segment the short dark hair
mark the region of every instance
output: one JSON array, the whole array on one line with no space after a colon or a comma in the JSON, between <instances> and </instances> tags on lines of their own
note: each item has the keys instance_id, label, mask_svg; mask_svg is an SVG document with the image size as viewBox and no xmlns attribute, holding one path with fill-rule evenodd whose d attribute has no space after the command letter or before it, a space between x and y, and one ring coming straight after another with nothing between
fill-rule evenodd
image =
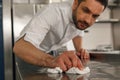
<instances>
[{"instance_id":1,"label":"short dark hair","mask_svg":"<svg viewBox=\"0 0 120 80\"><path fill-rule=\"evenodd\" d=\"M108 0L95 0L101 3L104 7L104 10L106 8L108 4ZM84 0L78 0L79 5L82 1L86 1Z\"/></svg>"}]
</instances>

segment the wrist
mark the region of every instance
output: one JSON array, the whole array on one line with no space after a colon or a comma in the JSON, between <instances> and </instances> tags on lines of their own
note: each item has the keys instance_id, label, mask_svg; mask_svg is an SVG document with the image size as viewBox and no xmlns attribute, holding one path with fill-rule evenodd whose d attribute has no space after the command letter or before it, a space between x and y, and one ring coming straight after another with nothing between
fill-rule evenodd
<instances>
[{"instance_id":1,"label":"wrist","mask_svg":"<svg viewBox=\"0 0 120 80\"><path fill-rule=\"evenodd\" d=\"M43 58L42 56L42 58L38 60L38 65L44 67L54 67L52 64L52 63L54 59L54 57L48 54L46 56L45 54Z\"/></svg>"},{"instance_id":2,"label":"wrist","mask_svg":"<svg viewBox=\"0 0 120 80\"><path fill-rule=\"evenodd\" d=\"M54 59L55 61L55 57L51 56L53 57L46 58L45 62L46 66L46 67L55 68L56 67L55 64Z\"/></svg>"}]
</instances>

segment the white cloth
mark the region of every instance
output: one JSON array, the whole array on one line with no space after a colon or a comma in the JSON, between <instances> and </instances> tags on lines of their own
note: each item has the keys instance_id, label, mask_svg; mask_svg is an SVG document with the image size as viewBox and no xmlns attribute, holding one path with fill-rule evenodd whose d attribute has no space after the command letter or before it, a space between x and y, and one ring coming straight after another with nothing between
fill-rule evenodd
<instances>
[{"instance_id":1,"label":"white cloth","mask_svg":"<svg viewBox=\"0 0 120 80\"><path fill-rule=\"evenodd\" d=\"M66 42L70 40L74 37L78 35L81 36L83 36L84 31L81 31L76 28L75 27L75 26L72 19L72 4L68 2L63 2L65 3L57 3L51 4L45 7L38 12L26 26L21 33L21 34L18 39L19 39L23 36L24 36L24 40L25 40L31 43L36 47L41 50L45 51L47 53L53 50L59 49L61 46L62 45L66 43Z\"/></svg>"},{"instance_id":2,"label":"white cloth","mask_svg":"<svg viewBox=\"0 0 120 80\"><path fill-rule=\"evenodd\" d=\"M74 68L70 68L67 72L66 70L66 73L77 74L85 74L89 72L90 72L90 71L89 67L86 67L82 70L81 70L77 68L73 67Z\"/></svg>"},{"instance_id":3,"label":"white cloth","mask_svg":"<svg viewBox=\"0 0 120 80\"><path fill-rule=\"evenodd\" d=\"M62 73L63 71L58 67L57 67L53 69L52 68L48 68L47 71L49 73Z\"/></svg>"},{"instance_id":4,"label":"white cloth","mask_svg":"<svg viewBox=\"0 0 120 80\"><path fill-rule=\"evenodd\" d=\"M86 73L88 74L81 75L71 74L73 75L69 74L64 75L62 74L48 74L48 78L49 76L52 80L82 80L80 79L84 80L88 80L90 75L90 73ZM66 78L67 76L67 79Z\"/></svg>"},{"instance_id":5,"label":"white cloth","mask_svg":"<svg viewBox=\"0 0 120 80\"><path fill-rule=\"evenodd\" d=\"M73 74L85 74L90 72L90 71L89 67L86 67L82 70L79 69L75 67L70 68L67 72L66 70L66 73ZM47 69L47 72L50 73L62 73L63 72L59 67L55 67L57 68L51 69L52 68Z\"/></svg>"}]
</instances>

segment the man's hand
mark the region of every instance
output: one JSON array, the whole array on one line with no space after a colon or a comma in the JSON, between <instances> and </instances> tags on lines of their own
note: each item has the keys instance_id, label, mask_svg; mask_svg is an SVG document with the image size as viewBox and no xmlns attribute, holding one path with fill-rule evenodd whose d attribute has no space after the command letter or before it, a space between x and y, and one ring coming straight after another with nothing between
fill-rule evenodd
<instances>
[{"instance_id":1,"label":"man's hand","mask_svg":"<svg viewBox=\"0 0 120 80\"><path fill-rule=\"evenodd\" d=\"M90 58L88 51L86 49L82 49L78 52L77 53L77 54L81 59Z\"/></svg>"},{"instance_id":2,"label":"man's hand","mask_svg":"<svg viewBox=\"0 0 120 80\"><path fill-rule=\"evenodd\" d=\"M58 66L59 67L64 71L65 71L71 68L72 67L77 67L82 70L83 68L83 66L80 60L76 54L76 52L74 51L66 51L64 52L59 56L54 59L53 62L54 63L56 64L56 68Z\"/></svg>"}]
</instances>

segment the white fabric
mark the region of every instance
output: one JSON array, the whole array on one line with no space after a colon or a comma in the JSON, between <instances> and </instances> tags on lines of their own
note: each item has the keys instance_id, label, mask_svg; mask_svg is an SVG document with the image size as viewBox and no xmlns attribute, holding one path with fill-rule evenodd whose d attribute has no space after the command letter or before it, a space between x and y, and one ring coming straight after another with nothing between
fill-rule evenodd
<instances>
[{"instance_id":1,"label":"white fabric","mask_svg":"<svg viewBox=\"0 0 120 80\"><path fill-rule=\"evenodd\" d=\"M23 36L25 35L24 40L25 40L31 43L36 47L41 50L45 51L47 53L51 51L51 50L55 50L61 47L61 45L65 44L66 42L70 40L74 37L78 35L81 36L83 36L83 31L81 31L75 28L75 26L72 20L72 9L71 6L73 5L67 2L63 2L65 3L57 3L51 4L44 8L40 10L26 26L22 32L21 33L20 37L17 39L19 39Z\"/></svg>"},{"instance_id":2,"label":"white fabric","mask_svg":"<svg viewBox=\"0 0 120 80\"><path fill-rule=\"evenodd\" d=\"M67 72L66 70L66 73L73 74L85 74L90 72L90 71L89 67L86 67L82 70L79 69L75 67L70 68ZM62 73L63 72L59 67L55 67L57 68L51 69L52 68L47 69L47 72L50 73Z\"/></svg>"},{"instance_id":3,"label":"white fabric","mask_svg":"<svg viewBox=\"0 0 120 80\"><path fill-rule=\"evenodd\" d=\"M57 68L51 69L52 68L47 69L47 72L50 73L62 73L62 71L59 67L55 67Z\"/></svg>"},{"instance_id":4,"label":"white fabric","mask_svg":"<svg viewBox=\"0 0 120 80\"><path fill-rule=\"evenodd\" d=\"M84 80L88 80L90 75L90 73L86 73L88 74L81 75L71 74L73 75L69 74L66 74L65 76L62 74L48 74L48 78L49 77L53 80L82 80L80 79ZM68 79L65 78L66 76L67 78Z\"/></svg>"},{"instance_id":5,"label":"white fabric","mask_svg":"<svg viewBox=\"0 0 120 80\"><path fill-rule=\"evenodd\" d=\"M82 70L77 69L79 68L72 67L74 68L70 68L67 72L66 70L66 73L77 74L85 74L89 72L90 72L90 71L89 67L86 67Z\"/></svg>"}]
</instances>

